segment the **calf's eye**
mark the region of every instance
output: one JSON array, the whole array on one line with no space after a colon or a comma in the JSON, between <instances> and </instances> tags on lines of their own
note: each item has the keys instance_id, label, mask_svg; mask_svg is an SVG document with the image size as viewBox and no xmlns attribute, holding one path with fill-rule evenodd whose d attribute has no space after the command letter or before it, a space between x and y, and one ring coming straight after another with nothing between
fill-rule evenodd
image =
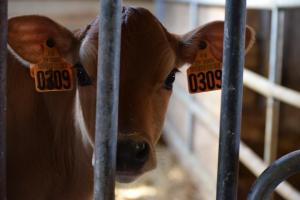
<instances>
[{"instance_id":1,"label":"calf's eye","mask_svg":"<svg viewBox=\"0 0 300 200\"><path fill-rule=\"evenodd\" d=\"M172 70L167 77L164 83L164 88L168 90L172 90L174 81L175 81L175 75L178 71L179 70L175 68L175 69Z\"/></svg>"}]
</instances>

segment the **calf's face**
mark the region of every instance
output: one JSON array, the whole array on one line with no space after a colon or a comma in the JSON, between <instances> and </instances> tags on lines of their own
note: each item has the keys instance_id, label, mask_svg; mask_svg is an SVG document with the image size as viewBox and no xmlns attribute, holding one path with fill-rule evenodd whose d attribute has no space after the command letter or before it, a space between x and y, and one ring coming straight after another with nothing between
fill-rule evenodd
<instances>
[{"instance_id":1,"label":"calf's face","mask_svg":"<svg viewBox=\"0 0 300 200\"><path fill-rule=\"evenodd\" d=\"M197 53L200 41L209 42L212 53L217 59L222 60L223 40L223 22L213 22L198 28L184 35L176 35L169 33L157 19L148 11L142 8L122 8L122 25L120 71L119 111L118 128L117 159L117 179L122 182L128 182L133 180L141 174L154 168L156 164L156 160L154 147L160 136L168 103L172 90L172 86L178 68L185 63L192 63ZM71 32L45 17L35 16L12 18L9 23L9 44L16 53L29 62L36 63L41 60L42 52L40 45L50 38L54 40L61 55L71 63L74 64L79 62L84 66L92 81L91 86L77 87L75 112L78 120L80 117L79 128L83 133L88 135L92 146L94 142L95 119L97 61L99 18L95 20L83 29ZM246 51L252 46L254 38L254 32L247 26L246 33Z\"/></svg>"}]
</instances>

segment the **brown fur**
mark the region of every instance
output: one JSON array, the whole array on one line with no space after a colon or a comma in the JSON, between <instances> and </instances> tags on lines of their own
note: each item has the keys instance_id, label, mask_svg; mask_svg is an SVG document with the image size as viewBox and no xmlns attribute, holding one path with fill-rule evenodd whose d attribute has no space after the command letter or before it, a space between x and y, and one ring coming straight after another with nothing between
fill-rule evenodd
<instances>
[{"instance_id":1,"label":"brown fur","mask_svg":"<svg viewBox=\"0 0 300 200\"><path fill-rule=\"evenodd\" d=\"M86 27L73 33L47 18L39 16L28 16L11 19L9 29L9 44L13 50L8 53L8 199L13 200L69 199L76 200L90 199L92 195L92 150L94 142L95 109L96 101L96 87L98 32L98 17ZM184 63L191 62L196 53L199 41L204 38L211 43L210 32L219 31L223 23L219 22L215 24L217 28L206 26L182 36L170 34L149 11L141 8L124 8L122 12L122 35L119 116L119 131L118 140L129 139L135 141L147 141L151 149L149 158L141 171L135 172L137 176L155 167L156 161L154 147L160 136L167 106L172 91L164 88L164 82L170 72ZM29 70L16 57L20 56L24 60L34 62L41 60L41 50L37 47L50 37L54 39L62 56L72 64L80 61L85 67L94 82L91 86L75 88L72 92L39 94L34 91L34 83L29 74ZM223 40L217 39L214 43L219 44ZM253 35L248 43L252 45ZM18 56L12 54L16 52Z\"/></svg>"}]
</instances>

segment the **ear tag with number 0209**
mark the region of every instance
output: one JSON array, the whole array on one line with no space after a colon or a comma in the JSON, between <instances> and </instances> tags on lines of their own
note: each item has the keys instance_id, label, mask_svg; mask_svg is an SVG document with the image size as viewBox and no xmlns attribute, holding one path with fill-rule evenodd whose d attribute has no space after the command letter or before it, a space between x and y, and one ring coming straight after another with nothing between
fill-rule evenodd
<instances>
[{"instance_id":1,"label":"ear tag with number 0209","mask_svg":"<svg viewBox=\"0 0 300 200\"><path fill-rule=\"evenodd\" d=\"M221 89L222 67L222 63L214 57L210 49L209 43L206 41L201 41L199 47L196 57L193 63L187 70L187 75L189 91L191 93L198 93L211 91Z\"/></svg>"},{"instance_id":2,"label":"ear tag with number 0209","mask_svg":"<svg viewBox=\"0 0 300 200\"><path fill-rule=\"evenodd\" d=\"M49 47L46 43L43 47L44 53L43 58L41 62L37 64L30 64L30 72L31 76L35 79L35 88L37 92L43 92L64 91L68 91L73 89L73 76L72 65L65 61L59 54L55 47Z\"/></svg>"}]
</instances>

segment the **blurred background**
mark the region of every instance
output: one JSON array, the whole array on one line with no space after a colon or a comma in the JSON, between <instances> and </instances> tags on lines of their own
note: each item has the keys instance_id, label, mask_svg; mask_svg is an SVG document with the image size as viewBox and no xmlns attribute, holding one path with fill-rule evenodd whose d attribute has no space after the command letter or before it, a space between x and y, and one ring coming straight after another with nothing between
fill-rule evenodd
<instances>
[{"instance_id":1,"label":"blurred background","mask_svg":"<svg viewBox=\"0 0 300 200\"><path fill-rule=\"evenodd\" d=\"M300 30L299 26L300 16L300 0L248 0L248 7L247 24L253 27L256 32L256 43L246 57L244 80L243 110L240 153L240 169L238 199L245 199L252 184L260 173L274 160L289 152L299 149L300 143L300 53ZM220 101L221 91L216 91L192 95L188 94L186 75L186 66L184 66L177 75L173 95L170 103L164 130L164 134L157 148L158 158L158 168L144 176L134 183L128 185L118 184L116 190L116 200L206 200L215 199L216 178L217 174L218 144ZM224 0L124 0L123 4L127 6L138 6L147 8L158 17L171 33L183 34L210 21L224 19ZM9 0L9 16L32 14L38 14L47 16L72 30L85 26L98 14L99 2L94 0L29 0ZM278 187L274 199L300 199L300 175L296 175Z\"/></svg>"}]
</instances>

